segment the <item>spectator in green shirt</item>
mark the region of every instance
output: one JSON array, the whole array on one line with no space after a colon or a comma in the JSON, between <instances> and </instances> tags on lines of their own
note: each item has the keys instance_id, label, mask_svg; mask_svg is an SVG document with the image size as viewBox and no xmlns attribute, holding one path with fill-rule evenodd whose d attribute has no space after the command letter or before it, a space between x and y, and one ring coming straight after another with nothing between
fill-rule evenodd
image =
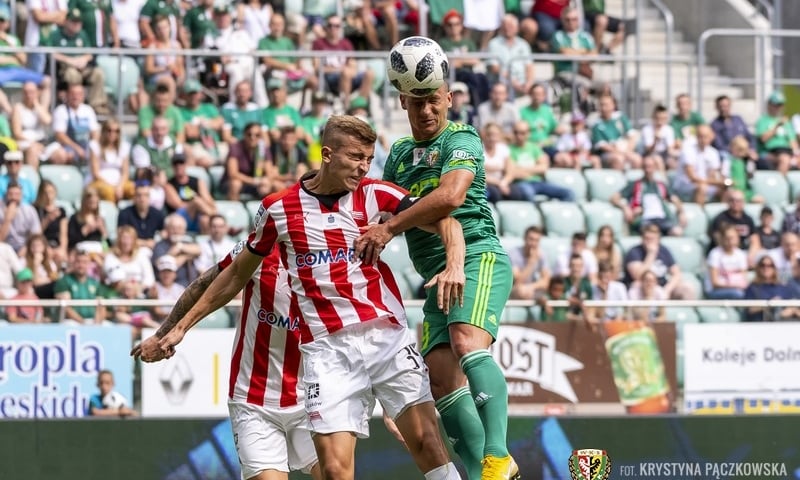
<instances>
[{"instance_id":1,"label":"spectator in green shirt","mask_svg":"<svg viewBox=\"0 0 800 480\"><path fill-rule=\"evenodd\" d=\"M183 85L184 106L179 108L184 125L184 133L187 146L196 162L201 165L218 163L221 159L217 146L220 141L219 133L222 129L224 121L217 107L212 103L203 101L204 95L201 84L192 78Z\"/></svg>"},{"instance_id":2,"label":"spectator in green shirt","mask_svg":"<svg viewBox=\"0 0 800 480\"><path fill-rule=\"evenodd\" d=\"M547 93L544 85L540 83L536 83L531 88L529 92L530 100L530 104L520 109L520 118L529 125L530 133L529 140L543 148L550 156L554 156L556 152L552 145L554 141L554 136L564 133L564 129L559 124L550 105L546 103Z\"/></svg>"},{"instance_id":3,"label":"spectator in green shirt","mask_svg":"<svg viewBox=\"0 0 800 480\"><path fill-rule=\"evenodd\" d=\"M287 104L287 98L288 92L284 81L276 78L271 78L267 85L269 100L269 106L263 109L262 123L268 130L268 135L273 143L278 141L281 136L281 129L288 127L296 127L298 138L304 138L305 136L300 126L301 118L299 111L293 107Z\"/></svg>"},{"instance_id":4,"label":"spectator in green shirt","mask_svg":"<svg viewBox=\"0 0 800 480\"><path fill-rule=\"evenodd\" d=\"M179 42L185 46L190 46L189 37L185 29L180 22L181 14L181 8L178 0L147 0L141 10L139 18L139 26L141 34L141 46L146 49L156 38L153 27L153 22L157 16L163 16L169 18L170 32L170 40Z\"/></svg>"},{"instance_id":5,"label":"spectator in green shirt","mask_svg":"<svg viewBox=\"0 0 800 480\"><path fill-rule=\"evenodd\" d=\"M570 7L563 10L561 17L562 30L557 31L551 40L552 52L566 55L591 55L597 53L597 48L591 35L582 29L582 20L577 9ZM554 62L555 74L561 80L569 84L576 84L580 87L587 89L591 86L593 75L590 62L580 61L574 69L572 61L559 61Z\"/></svg>"},{"instance_id":6,"label":"spectator in green shirt","mask_svg":"<svg viewBox=\"0 0 800 480\"><path fill-rule=\"evenodd\" d=\"M103 47L112 46L115 48L120 48L120 42L118 34L117 22L112 13L111 0L69 0L68 5L69 10L77 9L81 12L81 16L83 27L83 31L86 32L92 47ZM107 42L111 39L111 45Z\"/></svg>"},{"instance_id":7,"label":"spectator in green shirt","mask_svg":"<svg viewBox=\"0 0 800 480\"><path fill-rule=\"evenodd\" d=\"M102 70L95 65L93 54L59 53L52 54L56 63L58 80L71 85L81 83L87 85L88 104L94 108L96 112L101 114L109 112L107 97L104 84L105 78ZM48 46L63 48L77 47L84 48L91 46L91 42L83 28L80 9L71 9L68 14L66 21L62 27L57 30L49 37Z\"/></svg>"},{"instance_id":8,"label":"spectator in green shirt","mask_svg":"<svg viewBox=\"0 0 800 480\"><path fill-rule=\"evenodd\" d=\"M313 70L309 71L303 68L299 63L299 57L266 56L261 58L261 62L267 69L266 77L277 77L284 76L288 82L288 86L291 91L297 91L307 89L315 92L319 83ZM297 47L291 39L285 35L286 21L282 14L274 13L270 20L270 34L259 40L257 50L262 51L296 51Z\"/></svg>"},{"instance_id":9,"label":"spectator in green shirt","mask_svg":"<svg viewBox=\"0 0 800 480\"><path fill-rule=\"evenodd\" d=\"M322 129L330 116L330 109L331 103L327 96L324 92L315 92L312 97L311 106L311 111L302 117L300 124L305 135L304 141L308 146L320 142Z\"/></svg>"},{"instance_id":10,"label":"spectator in green shirt","mask_svg":"<svg viewBox=\"0 0 800 480\"><path fill-rule=\"evenodd\" d=\"M641 156L634 151L635 144L632 140L633 132L630 122L626 115L617 111L616 101L611 94L603 94L598 101L600 117L592 129L592 142L594 151L601 156L602 162L606 168L612 168L624 171L628 168L641 168Z\"/></svg>"},{"instance_id":11,"label":"spectator in green shirt","mask_svg":"<svg viewBox=\"0 0 800 480\"><path fill-rule=\"evenodd\" d=\"M89 253L79 250L74 253L72 264L72 272L56 281L54 288L56 298L66 300L95 300L101 291L101 285L96 279L89 277L88 273L92 261ZM105 308L89 306L71 307L67 306L65 310L65 320L82 324L101 324L105 318Z\"/></svg>"},{"instance_id":12,"label":"spectator in green shirt","mask_svg":"<svg viewBox=\"0 0 800 480\"><path fill-rule=\"evenodd\" d=\"M564 277L558 276L554 276L550 278L546 292L536 298L536 302L540 307L541 311L540 318L541 321L564 322L568 320L568 307L557 307L549 306L547 301L554 300L562 300L566 299L565 295L566 291Z\"/></svg>"},{"instance_id":13,"label":"spectator in green shirt","mask_svg":"<svg viewBox=\"0 0 800 480\"><path fill-rule=\"evenodd\" d=\"M569 189L544 181L544 176L550 165L549 158L538 145L527 140L529 134L527 124L523 121L518 121L514 126L513 131L514 137L512 142L509 146L510 157L514 166L513 171L514 182L510 188L510 195L512 199L534 202L537 195L542 195L562 201L575 201L574 193Z\"/></svg>"},{"instance_id":14,"label":"spectator in green shirt","mask_svg":"<svg viewBox=\"0 0 800 480\"><path fill-rule=\"evenodd\" d=\"M696 129L701 125L707 124L700 113L692 110L692 104L690 96L684 93L676 97L676 112L671 119L670 124L674 130L676 139L681 141L687 138L696 137Z\"/></svg>"},{"instance_id":15,"label":"spectator in green shirt","mask_svg":"<svg viewBox=\"0 0 800 480\"><path fill-rule=\"evenodd\" d=\"M138 113L138 118L139 136L142 138L150 137L152 125L155 117L164 117L167 121L169 125L169 135L179 143L185 143L184 124L183 117L180 110L172 103L172 97L168 85L158 85L151 99L151 104L142 107Z\"/></svg>"},{"instance_id":16,"label":"spectator in green shirt","mask_svg":"<svg viewBox=\"0 0 800 480\"><path fill-rule=\"evenodd\" d=\"M209 48L213 46L211 39L216 31L216 26L213 19L213 14L214 0L200 0L197 5L187 11L183 19L183 24L189 37L191 49Z\"/></svg>"},{"instance_id":17,"label":"spectator in green shirt","mask_svg":"<svg viewBox=\"0 0 800 480\"><path fill-rule=\"evenodd\" d=\"M775 91L769 96L767 107L767 113L761 116L756 122L755 131L759 147L759 155L765 157L770 166L785 175L791 166L792 162L798 156L798 146L792 125L784 114L785 97L781 92Z\"/></svg>"},{"instance_id":18,"label":"spectator in green shirt","mask_svg":"<svg viewBox=\"0 0 800 480\"><path fill-rule=\"evenodd\" d=\"M589 276L584 275L584 261L583 256L579 253L572 253L569 259L568 275L565 278L565 296L570 301L569 313L579 318L584 318L588 319L589 313L582 304L586 300L592 300L593 296L593 292L592 283Z\"/></svg>"},{"instance_id":19,"label":"spectator in green shirt","mask_svg":"<svg viewBox=\"0 0 800 480\"><path fill-rule=\"evenodd\" d=\"M221 112L224 120L222 137L224 141L230 145L233 145L243 138L245 128L248 124L255 123L261 124L262 120L262 109L257 104L252 101L252 87L250 81L245 80L236 85L234 93L234 99L226 103L222 106Z\"/></svg>"}]
</instances>

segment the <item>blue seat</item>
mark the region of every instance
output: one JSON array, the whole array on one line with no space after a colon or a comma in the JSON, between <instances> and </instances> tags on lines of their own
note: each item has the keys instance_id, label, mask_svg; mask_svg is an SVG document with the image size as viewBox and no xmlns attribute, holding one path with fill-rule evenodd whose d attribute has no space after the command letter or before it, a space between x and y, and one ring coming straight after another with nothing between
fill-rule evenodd
<instances>
[{"instance_id":1,"label":"blue seat","mask_svg":"<svg viewBox=\"0 0 800 480\"><path fill-rule=\"evenodd\" d=\"M500 224L503 236L522 237L526 229L531 226L543 227L542 217L540 212L532 202L524 201L500 201L495 206L499 215Z\"/></svg>"}]
</instances>

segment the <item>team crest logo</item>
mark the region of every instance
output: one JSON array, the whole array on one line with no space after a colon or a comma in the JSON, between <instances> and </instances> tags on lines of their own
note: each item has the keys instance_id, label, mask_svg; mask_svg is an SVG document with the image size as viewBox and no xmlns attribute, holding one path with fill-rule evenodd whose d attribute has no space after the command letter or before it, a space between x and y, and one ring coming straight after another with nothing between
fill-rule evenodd
<instances>
[{"instance_id":1,"label":"team crest logo","mask_svg":"<svg viewBox=\"0 0 800 480\"><path fill-rule=\"evenodd\" d=\"M589 449L583 449L579 450L574 450L569 459L569 469L572 480L607 480L611 472L611 461L605 450Z\"/></svg>"},{"instance_id":2,"label":"team crest logo","mask_svg":"<svg viewBox=\"0 0 800 480\"><path fill-rule=\"evenodd\" d=\"M439 150L435 149L427 153L425 160L426 164L430 167L434 166L437 162L439 160L440 154Z\"/></svg>"}]
</instances>

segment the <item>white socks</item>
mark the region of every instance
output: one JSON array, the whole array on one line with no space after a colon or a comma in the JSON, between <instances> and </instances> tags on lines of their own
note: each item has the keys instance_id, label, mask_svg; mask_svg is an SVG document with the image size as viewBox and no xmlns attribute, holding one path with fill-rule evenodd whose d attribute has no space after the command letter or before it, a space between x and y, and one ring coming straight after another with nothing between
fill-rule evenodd
<instances>
[{"instance_id":1,"label":"white socks","mask_svg":"<svg viewBox=\"0 0 800 480\"><path fill-rule=\"evenodd\" d=\"M454 464L451 462L436 468L424 474L426 480L462 480Z\"/></svg>"}]
</instances>

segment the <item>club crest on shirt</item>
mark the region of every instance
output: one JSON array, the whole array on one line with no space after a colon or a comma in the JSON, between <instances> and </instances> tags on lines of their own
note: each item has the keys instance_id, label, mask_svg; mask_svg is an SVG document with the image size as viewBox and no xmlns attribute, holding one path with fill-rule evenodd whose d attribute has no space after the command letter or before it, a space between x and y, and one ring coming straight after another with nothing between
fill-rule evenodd
<instances>
[{"instance_id":1,"label":"club crest on shirt","mask_svg":"<svg viewBox=\"0 0 800 480\"><path fill-rule=\"evenodd\" d=\"M425 162L429 167L433 167L438 161L440 157L440 153L438 149L434 149L429 152L428 153L425 158Z\"/></svg>"}]
</instances>

